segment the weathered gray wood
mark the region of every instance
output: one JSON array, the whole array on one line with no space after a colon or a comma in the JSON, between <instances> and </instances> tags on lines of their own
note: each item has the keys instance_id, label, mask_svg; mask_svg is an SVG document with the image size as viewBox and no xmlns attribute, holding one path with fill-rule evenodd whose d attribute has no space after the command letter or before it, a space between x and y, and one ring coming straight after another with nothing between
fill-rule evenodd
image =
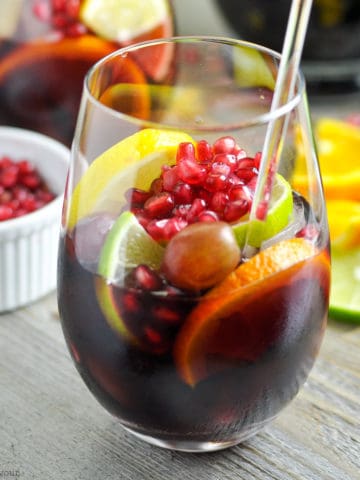
<instances>
[{"instance_id":1,"label":"weathered gray wood","mask_svg":"<svg viewBox=\"0 0 360 480\"><path fill-rule=\"evenodd\" d=\"M122 429L116 420L104 411L92 397L75 370L65 346L56 309L55 296L51 296L26 309L0 316L0 472L10 472L21 479L80 480L118 478L122 480L188 480L286 480L356 480L360 478L360 422L359 418L360 384L360 327L329 323L319 359L307 383L293 403L265 430L244 444L221 452L200 455L175 453L153 447L133 438Z\"/></svg>"}]
</instances>

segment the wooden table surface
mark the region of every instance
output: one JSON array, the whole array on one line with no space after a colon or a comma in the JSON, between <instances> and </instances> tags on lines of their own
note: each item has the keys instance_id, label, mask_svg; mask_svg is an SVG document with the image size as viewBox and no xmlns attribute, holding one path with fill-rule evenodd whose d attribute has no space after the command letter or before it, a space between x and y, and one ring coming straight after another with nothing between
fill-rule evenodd
<instances>
[{"instance_id":1,"label":"wooden table surface","mask_svg":"<svg viewBox=\"0 0 360 480\"><path fill-rule=\"evenodd\" d=\"M176 453L151 446L134 438L124 431L117 421L104 410L91 395L76 372L66 348L58 318L55 293L26 308L0 315L0 480L12 478L44 480L104 480L108 479L131 480L286 480L360 480L360 326L329 322L319 358L306 383L297 397L279 416L275 421L259 434L241 445L220 452L205 454ZM360 110L359 96L349 96L344 100L321 105L321 112L341 114L352 107Z\"/></svg>"}]
</instances>

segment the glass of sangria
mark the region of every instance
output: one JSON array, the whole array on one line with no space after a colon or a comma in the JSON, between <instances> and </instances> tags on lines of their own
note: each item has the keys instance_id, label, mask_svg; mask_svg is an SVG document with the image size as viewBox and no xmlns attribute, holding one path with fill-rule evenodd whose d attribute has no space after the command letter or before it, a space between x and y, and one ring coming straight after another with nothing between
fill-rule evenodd
<instances>
[{"instance_id":1,"label":"glass of sangria","mask_svg":"<svg viewBox=\"0 0 360 480\"><path fill-rule=\"evenodd\" d=\"M280 56L261 46L229 39L182 37L146 42L122 49L99 61L87 74L72 152L72 159L65 196L58 265L58 303L64 335L77 369L93 395L128 430L144 440L163 447L187 451L207 451L220 449L239 443L259 431L287 405L305 381L317 355L326 325L329 293L329 238L321 179L311 133L304 80L299 74L293 99L270 114L270 107ZM268 122L287 117L288 127L276 153L279 159L267 212L254 219L249 217L262 159L262 149ZM155 80L143 66L162 58L161 74Z\"/></svg>"},{"instance_id":2,"label":"glass of sangria","mask_svg":"<svg viewBox=\"0 0 360 480\"><path fill-rule=\"evenodd\" d=\"M71 144L82 91L84 77L89 68L99 59L120 47L139 41L174 35L173 13L170 0L71 0L1 0L0 5L0 75L0 124L35 130L60 140L67 145ZM154 64L151 74L156 78L157 72Z\"/></svg>"}]
</instances>

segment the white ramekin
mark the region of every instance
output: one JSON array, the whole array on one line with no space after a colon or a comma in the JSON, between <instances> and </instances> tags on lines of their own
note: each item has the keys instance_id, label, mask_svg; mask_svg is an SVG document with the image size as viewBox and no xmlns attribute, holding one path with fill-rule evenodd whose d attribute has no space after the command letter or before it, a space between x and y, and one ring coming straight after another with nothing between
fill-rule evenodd
<instances>
[{"instance_id":1,"label":"white ramekin","mask_svg":"<svg viewBox=\"0 0 360 480\"><path fill-rule=\"evenodd\" d=\"M40 298L56 288L56 271L59 234L63 196L70 154L70 150L57 141L38 133L22 129L10 127L0 127L0 157L7 155L14 160L27 160L33 163L56 197L54 200L39 210L18 218L0 222L0 312L8 311L28 304Z\"/></svg>"}]
</instances>

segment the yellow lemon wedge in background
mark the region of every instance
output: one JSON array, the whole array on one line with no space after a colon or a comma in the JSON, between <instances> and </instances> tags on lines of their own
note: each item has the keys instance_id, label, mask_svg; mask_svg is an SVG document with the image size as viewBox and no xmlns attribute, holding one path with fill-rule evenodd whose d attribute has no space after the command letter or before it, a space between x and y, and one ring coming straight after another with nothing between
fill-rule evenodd
<instances>
[{"instance_id":1,"label":"yellow lemon wedge in background","mask_svg":"<svg viewBox=\"0 0 360 480\"><path fill-rule=\"evenodd\" d=\"M87 27L101 37L114 42L126 42L144 33L152 30L167 20L170 14L170 9L168 0L84 0L80 10L80 19Z\"/></svg>"},{"instance_id":2,"label":"yellow lemon wedge in background","mask_svg":"<svg viewBox=\"0 0 360 480\"><path fill-rule=\"evenodd\" d=\"M95 211L112 211L112 204L115 203L117 211L121 206L121 202L125 203L124 194L128 188L133 187L144 189L148 189L153 179L160 175L161 165L175 163L175 156L178 145L182 142L192 142L191 137L183 132L154 129L144 129L122 140L107 150L94 160L76 186L70 199L68 215L68 228L72 229L81 218Z\"/></svg>"}]
</instances>

